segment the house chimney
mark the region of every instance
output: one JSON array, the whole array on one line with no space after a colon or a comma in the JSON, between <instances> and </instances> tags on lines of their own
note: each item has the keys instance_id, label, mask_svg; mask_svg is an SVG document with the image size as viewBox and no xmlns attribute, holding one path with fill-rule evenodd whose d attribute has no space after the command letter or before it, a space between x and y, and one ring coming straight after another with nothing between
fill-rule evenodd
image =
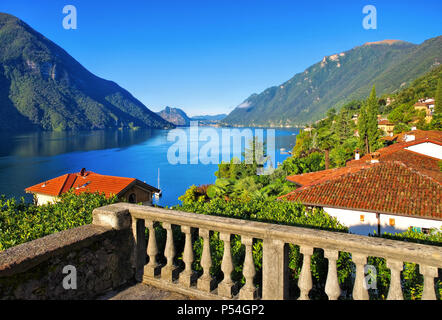
<instances>
[{"instance_id":1,"label":"house chimney","mask_svg":"<svg viewBox=\"0 0 442 320\"><path fill-rule=\"evenodd\" d=\"M380 153L378 152L374 152L370 154L371 158L371 163L379 163L380 155Z\"/></svg>"},{"instance_id":2,"label":"house chimney","mask_svg":"<svg viewBox=\"0 0 442 320\"><path fill-rule=\"evenodd\" d=\"M80 172L80 175L83 176L85 175L86 169L84 168L82 168Z\"/></svg>"},{"instance_id":3,"label":"house chimney","mask_svg":"<svg viewBox=\"0 0 442 320\"><path fill-rule=\"evenodd\" d=\"M360 158L360 156L359 149L356 149L355 152L355 160L359 160Z\"/></svg>"}]
</instances>

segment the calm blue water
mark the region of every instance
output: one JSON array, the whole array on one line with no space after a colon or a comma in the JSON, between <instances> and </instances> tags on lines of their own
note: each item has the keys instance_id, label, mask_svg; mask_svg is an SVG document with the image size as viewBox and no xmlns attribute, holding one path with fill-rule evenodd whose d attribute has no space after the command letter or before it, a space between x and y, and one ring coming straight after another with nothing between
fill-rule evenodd
<instances>
[{"instance_id":1,"label":"calm blue water","mask_svg":"<svg viewBox=\"0 0 442 320\"><path fill-rule=\"evenodd\" d=\"M158 167L160 170L160 186L164 194L156 204L171 206L179 203L178 197L182 195L189 186L214 183L215 179L214 173L217 169L217 164L181 164L173 165L168 162L167 155L168 149L175 142L166 140L170 130L154 130L119 131L63 132L41 132L11 135L1 135L0 140L0 194L4 194L9 197L19 197L24 196L29 202L33 197L24 192L24 188L67 173L78 172L83 168L102 174L129 177L133 177L157 187ZM280 153L281 148L291 150L294 145L298 129L275 129L276 155L276 163L281 162L288 156ZM212 128L221 136L221 128ZM200 141L198 145L200 149L206 142ZM190 128L180 128L184 130L188 135Z\"/></svg>"}]
</instances>

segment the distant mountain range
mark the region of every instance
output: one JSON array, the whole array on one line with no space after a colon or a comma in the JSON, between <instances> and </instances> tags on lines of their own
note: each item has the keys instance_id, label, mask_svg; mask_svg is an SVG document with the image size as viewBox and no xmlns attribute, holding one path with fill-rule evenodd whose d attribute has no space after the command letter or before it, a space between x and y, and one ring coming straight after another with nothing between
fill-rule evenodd
<instances>
[{"instance_id":1,"label":"distant mountain range","mask_svg":"<svg viewBox=\"0 0 442 320\"><path fill-rule=\"evenodd\" d=\"M428 40L419 45L397 40L389 40L367 43L345 52L324 57L321 61L311 66L280 85L269 88L258 94L253 94L236 107L222 122L226 125L243 126L287 126L302 125L323 118L327 110L333 107L339 107L352 100L367 97L374 84L379 95L394 92L409 85L412 81L428 72L442 62L442 35Z\"/></svg>"},{"instance_id":2,"label":"distant mountain range","mask_svg":"<svg viewBox=\"0 0 442 320\"><path fill-rule=\"evenodd\" d=\"M302 125L323 118L328 108L338 107L351 100L367 97L371 88L375 84L378 95L397 92L442 62L442 36L430 39L419 45L397 40L390 40L368 43L345 52L331 55L280 85L269 88L259 94L253 94L239 105L228 115L188 117L185 112L177 108L167 108L159 113L154 113L127 91L113 82L97 77L86 69L65 51L19 19L9 14L0 13L0 130L15 131L32 129L55 130L122 128L171 128L177 125L189 125L191 120L197 120L202 124L221 124L239 126L285 126Z\"/></svg>"},{"instance_id":3,"label":"distant mountain range","mask_svg":"<svg viewBox=\"0 0 442 320\"><path fill-rule=\"evenodd\" d=\"M191 120L183 110L178 108L172 108L168 106L163 110L157 113L157 114L167 121L174 124L174 125L181 126L189 126Z\"/></svg>"},{"instance_id":4,"label":"distant mountain range","mask_svg":"<svg viewBox=\"0 0 442 320\"><path fill-rule=\"evenodd\" d=\"M171 128L175 126L150 110L127 91L113 82L99 78L87 70L64 50L34 30L28 25L19 19L9 14L0 13L0 130L15 131L29 129L53 130L89 129L149 127L150 128Z\"/></svg>"},{"instance_id":5,"label":"distant mountain range","mask_svg":"<svg viewBox=\"0 0 442 320\"><path fill-rule=\"evenodd\" d=\"M180 108L172 108L168 106L161 111L157 113L159 116L177 126L189 126L191 121L197 121L201 124L213 124L218 122L223 119L227 116L226 114L210 115L205 115L190 117Z\"/></svg>"},{"instance_id":6,"label":"distant mountain range","mask_svg":"<svg viewBox=\"0 0 442 320\"><path fill-rule=\"evenodd\" d=\"M192 120L199 120L214 121L218 121L222 120L227 117L227 114L218 114L216 115L206 115L196 116L192 117Z\"/></svg>"}]
</instances>

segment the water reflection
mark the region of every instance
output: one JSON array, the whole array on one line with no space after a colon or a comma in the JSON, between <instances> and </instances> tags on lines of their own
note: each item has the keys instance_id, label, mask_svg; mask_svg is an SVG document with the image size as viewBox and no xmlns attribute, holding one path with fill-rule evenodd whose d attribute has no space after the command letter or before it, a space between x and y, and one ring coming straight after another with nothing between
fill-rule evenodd
<instances>
[{"instance_id":1,"label":"water reflection","mask_svg":"<svg viewBox=\"0 0 442 320\"><path fill-rule=\"evenodd\" d=\"M2 134L0 137L0 157L8 156L31 157L44 157L79 151L87 151L108 149L119 148L123 149L133 145L142 143L152 137L154 131L160 130L142 129L144 130L108 130L90 131L84 132L80 131L60 132L36 132L16 134Z\"/></svg>"},{"instance_id":2,"label":"water reflection","mask_svg":"<svg viewBox=\"0 0 442 320\"><path fill-rule=\"evenodd\" d=\"M26 200L31 201L33 196L24 193L25 188L40 182L68 173L79 172L83 167L102 174L136 178L154 186L158 183L158 169L161 173L161 187L164 195L157 204L164 205L174 205L178 203L178 198L193 184L197 185L213 183L216 178L214 173L218 168L217 164L173 165L168 162L167 156L168 150L175 141L168 141L167 137L169 130L142 129L137 131L128 131L111 130L80 132L35 132L0 136L0 194L4 194L8 197L18 197L25 196ZM281 147L290 150L295 145L297 129L276 129L276 152L273 164L281 163L289 155L279 153ZM215 128L220 137L222 128ZM202 142L197 145L199 149L206 144ZM183 128L189 137L188 128Z\"/></svg>"}]
</instances>

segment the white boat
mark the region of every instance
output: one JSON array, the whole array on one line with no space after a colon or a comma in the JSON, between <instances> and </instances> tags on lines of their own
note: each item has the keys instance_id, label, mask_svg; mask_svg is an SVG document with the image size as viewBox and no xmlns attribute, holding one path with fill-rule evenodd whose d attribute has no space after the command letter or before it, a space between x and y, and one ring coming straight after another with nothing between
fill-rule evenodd
<instances>
[{"instance_id":1,"label":"white boat","mask_svg":"<svg viewBox=\"0 0 442 320\"><path fill-rule=\"evenodd\" d=\"M161 197L162 195L162 190L160 188L160 170L158 167L158 182L157 189L161 191L154 193L155 198L157 198L157 199Z\"/></svg>"}]
</instances>

